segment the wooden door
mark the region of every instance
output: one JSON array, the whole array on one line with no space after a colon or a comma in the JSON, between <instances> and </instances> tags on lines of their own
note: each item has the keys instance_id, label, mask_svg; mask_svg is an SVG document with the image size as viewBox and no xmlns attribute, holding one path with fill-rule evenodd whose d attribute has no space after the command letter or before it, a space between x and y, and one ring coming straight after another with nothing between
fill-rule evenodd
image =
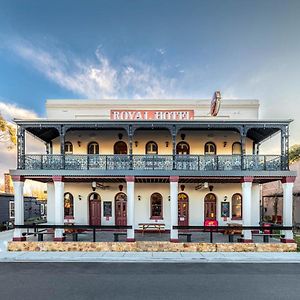
<instances>
[{"instance_id":1,"label":"wooden door","mask_svg":"<svg viewBox=\"0 0 300 300\"><path fill-rule=\"evenodd\" d=\"M189 226L189 199L186 193L179 193L178 196L178 226Z\"/></svg>"},{"instance_id":2,"label":"wooden door","mask_svg":"<svg viewBox=\"0 0 300 300\"><path fill-rule=\"evenodd\" d=\"M101 225L101 201L99 200L89 200L89 221L90 225Z\"/></svg>"},{"instance_id":3,"label":"wooden door","mask_svg":"<svg viewBox=\"0 0 300 300\"><path fill-rule=\"evenodd\" d=\"M205 196L204 203L204 220L216 220L216 197L214 194L210 193Z\"/></svg>"},{"instance_id":4,"label":"wooden door","mask_svg":"<svg viewBox=\"0 0 300 300\"><path fill-rule=\"evenodd\" d=\"M126 226L127 224L127 197L125 193L118 193L115 198L115 225L122 225Z\"/></svg>"}]
</instances>

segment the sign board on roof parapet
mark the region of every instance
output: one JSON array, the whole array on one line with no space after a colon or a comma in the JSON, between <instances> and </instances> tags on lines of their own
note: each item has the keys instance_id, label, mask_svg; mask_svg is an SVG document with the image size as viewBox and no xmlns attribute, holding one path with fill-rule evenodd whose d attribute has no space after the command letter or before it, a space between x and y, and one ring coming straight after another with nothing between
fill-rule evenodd
<instances>
[{"instance_id":1,"label":"sign board on roof parapet","mask_svg":"<svg viewBox=\"0 0 300 300\"><path fill-rule=\"evenodd\" d=\"M144 120L165 121L169 120L174 121L187 121L194 120L194 110L111 110L110 115L110 119L113 120Z\"/></svg>"}]
</instances>

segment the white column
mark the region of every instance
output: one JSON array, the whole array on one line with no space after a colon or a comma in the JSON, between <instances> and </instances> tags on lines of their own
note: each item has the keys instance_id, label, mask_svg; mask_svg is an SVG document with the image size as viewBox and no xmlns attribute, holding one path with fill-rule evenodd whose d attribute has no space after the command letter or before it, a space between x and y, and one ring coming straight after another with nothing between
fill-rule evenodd
<instances>
[{"instance_id":1,"label":"white column","mask_svg":"<svg viewBox=\"0 0 300 300\"><path fill-rule=\"evenodd\" d=\"M12 176L13 183L14 189L14 203L15 221L15 225L24 225L24 198L23 194L24 190L24 181L23 177L19 176ZM15 228L14 231L13 237L13 241L24 241L27 239L26 238L22 236L22 229Z\"/></svg>"},{"instance_id":2,"label":"white column","mask_svg":"<svg viewBox=\"0 0 300 300\"><path fill-rule=\"evenodd\" d=\"M55 225L64 225L64 186L63 177L61 176L53 176L54 185L55 205ZM55 229L54 240L55 241L63 241L64 239L64 229Z\"/></svg>"},{"instance_id":3,"label":"white column","mask_svg":"<svg viewBox=\"0 0 300 300\"><path fill-rule=\"evenodd\" d=\"M54 184L53 182L49 182L48 184L47 182L47 223L50 224L55 224L55 199Z\"/></svg>"},{"instance_id":4,"label":"white column","mask_svg":"<svg viewBox=\"0 0 300 300\"><path fill-rule=\"evenodd\" d=\"M295 177L287 177L282 179L283 195L283 226L292 226L293 224L293 189ZM293 231L291 230L285 230L284 233L285 236L282 240L282 242L294 242Z\"/></svg>"},{"instance_id":5,"label":"white column","mask_svg":"<svg viewBox=\"0 0 300 300\"><path fill-rule=\"evenodd\" d=\"M254 184L252 187L252 193L251 212L251 226L259 226L260 224L260 204L261 192L261 188L260 184Z\"/></svg>"},{"instance_id":6,"label":"white column","mask_svg":"<svg viewBox=\"0 0 300 300\"><path fill-rule=\"evenodd\" d=\"M243 204L242 208L243 214L243 226L251 226L251 206L252 188L252 184L253 178L251 177L244 177L242 181L242 198ZM243 241L246 242L252 242L252 234L251 230L243 230Z\"/></svg>"},{"instance_id":7,"label":"white column","mask_svg":"<svg viewBox=\"0 0 300 300\"><path fill-rule=\"evenodd\" d=\"M171 219L170 238L171 243L172 242L178 242L178 231L177 229L173 229L173 226L178 226L178 183L179 177L177 176L171 176L170 179L170 199Z\"/></svg>"},{"instance_id":8,"label":"white column","mask_svg":"<svg viewBox=\"0 0 300 300\"><path fill-rule=\"evenodd\" d=\"M134 183L135 179L134 176L126 176L127 188L127 224L128 226L132 226L132 229L127 229L127 241L130 242L134 242L135 240L135 224L134 211L135 213L134 204L135 206L134 199L135 194L134 191Z\"/></svg>"}]
</instances>

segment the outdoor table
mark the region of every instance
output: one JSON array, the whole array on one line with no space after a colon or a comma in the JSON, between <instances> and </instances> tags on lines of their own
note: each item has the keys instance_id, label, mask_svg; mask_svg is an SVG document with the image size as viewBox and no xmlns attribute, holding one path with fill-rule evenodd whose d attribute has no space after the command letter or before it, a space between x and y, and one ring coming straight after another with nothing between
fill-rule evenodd
<instances>
[{"instance_id":1,"label":"outdoor table","mask_svg":"<svg viewBox=\"0 0 300 300\"><path fill-rule=\"evenodd\" d=\"M159 231L159 232L161 236L161 231L165 229L165 224L163 223L139 223L139 227L141 227L142 231L142 235L144 235L144 232L148 230L149 229L155 229Z\"/></svg>"}]
</instances>

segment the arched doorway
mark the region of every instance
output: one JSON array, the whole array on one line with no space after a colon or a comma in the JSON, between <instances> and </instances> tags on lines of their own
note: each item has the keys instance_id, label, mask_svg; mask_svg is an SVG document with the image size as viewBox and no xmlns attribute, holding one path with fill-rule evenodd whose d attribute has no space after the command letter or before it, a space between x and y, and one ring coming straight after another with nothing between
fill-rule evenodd
<instances>
[{"instance_id":1,"label":"arched doorway","mask_svg":"<svg viewBox=\"0 0 300 300\"><path fill-rule=\"evenodd\" d=\"M182 192L178 194L178 226L188 226L189 224L189 199L187 194Z\"/></svg>"},{"instance_id":2,"label":"arched doorway","mask_svg":"<svg viewBox=\"0 0 300 300\"><path fill-rule=\"evenodd\" d=\"M88 198L89 206L89 224L92 225L101 225L101 198L99 194L94 192L90 194Z\"/></svg>"},{"instance_id":3,"label":"arched doorway","mask_svg":"<svg viewBox=\"0 0 300 300\"><path fill-rule=\"evenodd\" d=\"M121 192L119 192L115 197L115 225L127 225L127 196L125 193Z\"/></svg>"},{"instance_id":4,"label":"arched doorway","mask_svg":"<svg viewBox=\"0 0 300 300\"><path fill-rule=\"evenodd\" d=\"M127 145L126 143L122 141L119 141L115 143L114 146L114 154L127 154Z\"/></svg>"},{"instance_id":5,"label":"arched doorway","mask_svg":"<svg viewBox=\"0 0 300 300\"><path fill-rule=\"evenodd\" d=\"M204 220L216 220L216 205L217 199L215 195L216 194L210 193L206 195L204 201Z\"/></svg>"}]
</instances>

